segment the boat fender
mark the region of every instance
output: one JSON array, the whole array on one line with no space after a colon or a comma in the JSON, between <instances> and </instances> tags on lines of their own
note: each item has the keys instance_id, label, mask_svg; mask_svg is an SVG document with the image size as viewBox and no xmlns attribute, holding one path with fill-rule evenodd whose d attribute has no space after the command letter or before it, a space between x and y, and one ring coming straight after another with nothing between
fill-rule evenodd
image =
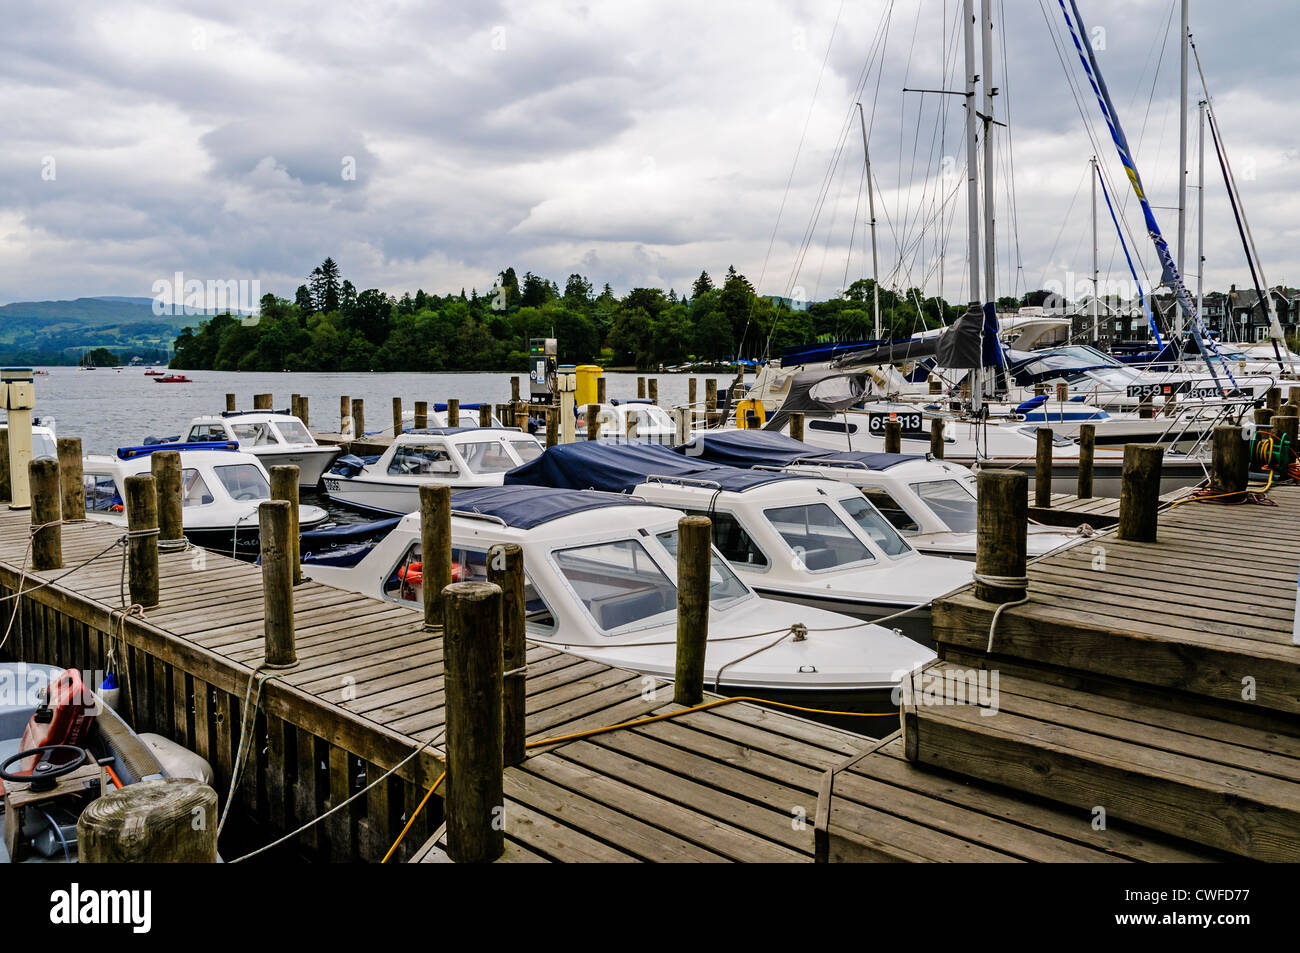
<instances>
[{"instance_id":1,"label":"boat fender","mask_svg":"<svg viewBox=\"0 0 1300 953\"><path fill-rule=\"evenodd\" d=\"M139 733L138 738L151 752L168 777L193 779L209 785L213 784L213 771L208 761L196 753L160 735L153 733Z\"/></svg>"}]
</instances>

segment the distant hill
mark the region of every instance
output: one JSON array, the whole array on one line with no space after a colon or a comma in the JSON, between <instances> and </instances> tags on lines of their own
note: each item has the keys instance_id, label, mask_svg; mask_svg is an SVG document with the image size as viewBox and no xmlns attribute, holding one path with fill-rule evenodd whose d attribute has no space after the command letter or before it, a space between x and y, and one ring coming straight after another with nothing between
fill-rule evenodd
<instances>
[{"instance_id":1,"label":"distant hill","mask_svg":"<svg viewBox=\"0 0 1300 953\"><path fill-rule=\"evenodd\" d=\"M182 315L154 315L152 297L99 296L55 301L16 302L0 306L0 362L32 364L76 364L84 351L97 347L106 347L125 360L137 355L152 361L167 360L175 335L185 326L195 326L211 314L205 311Z\"/></svg>"}]
</instances>

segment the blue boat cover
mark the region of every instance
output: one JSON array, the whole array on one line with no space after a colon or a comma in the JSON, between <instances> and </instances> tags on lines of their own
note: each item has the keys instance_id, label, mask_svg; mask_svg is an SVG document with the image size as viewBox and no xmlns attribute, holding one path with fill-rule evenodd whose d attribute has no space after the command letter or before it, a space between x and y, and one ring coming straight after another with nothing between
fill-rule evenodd
<instances>
[{"instance_id":1,"label":"blue boat cover","mask_svg":"<svg viewBox=\"0 0 1300 953\"><path fill-rule=\"evenodd\" d=\"M473 513L497 518L510 527L526 530L577 513L611 506L636 505L642 502L623 495L592 490L552 489L547 487L517 485L510 486L477 488L456 493L452 499L452 513Z\"/></svg>"},{"instance_id":2,"label":"blue boat cover","mask_svg":"<svg viewBox=\"0 0 1300 953\"><path fill-rule=\"evenodd\" d=\"M404 430L404 434L447 436L468 433L478 433L482 430L477 427L427 427L429 428L411 429Z\"/></svg>"},{"instance_id":3,"label":"blue boat cover","mask_svg":"<svg viewBox=\"0 0 1300 953\"><path fill-rule=\"evenodd\" d=\"M569 489L594 489L623 493L647 482L647 477L656 476L706 481L723 490L741 492L765 484L798 477L777 472L748 470L692 459L659 444L596 440L557 445L548 449L540 456L508 472L503 479L507 485L530 485Z\"/></svg>"},{"instance_id":4,"label":"blue boat cover","mask_svg":"<svg viewBox=\"0 0 1300 953\"><path fill-rule=\"evenodd\" d=\"M323 565L347 567L355 565L400 522L401 516L375 521L340 525L317 530L304 531L300 535L300 561Z\"/></svg>"},{"instance_id":5,"label":"blue boat cover","mask_svg":"<svg viewBox=\"0 0 1300 953\"><path fill-rule=\"evenodd\" d=\"M117 450L118 459L126 460L148 455L158 451L165 450L191 451L198 450L239 451L239 444L234 441L222 441L218 442L192 442L162 443L142 446L124 447Z\"/></svg>"},{"instance_id":6,"label":"blue boat cover","mask_svg":"<svg viewBox=\"0 0 1300 953\"><path fill-rule=\"evenodd\" d=\"M458 405L461 410L476 410L483 406L482 402L477 403L462 403ZM434 410L438 412L445 412L448 408L448 404L444 402L434 404Z\"/></svg>"},{"instance_id":7,"label":"blue boat cover","mask_svg":"<svg viewBox=\"0 0 1300 953\"><path fill-rule=\"evenodd\" d=\"M750 429L726 431L699 436L689 443L673 448L675 452L693 459L715 464L745 468L757 466L788 466L798 461L836 463L860 463L869 469L882 470L907 461L923 459L920 455L866 452L862 451L836 451L809 445L780 432Z\"/></svg>"}]
</instances>

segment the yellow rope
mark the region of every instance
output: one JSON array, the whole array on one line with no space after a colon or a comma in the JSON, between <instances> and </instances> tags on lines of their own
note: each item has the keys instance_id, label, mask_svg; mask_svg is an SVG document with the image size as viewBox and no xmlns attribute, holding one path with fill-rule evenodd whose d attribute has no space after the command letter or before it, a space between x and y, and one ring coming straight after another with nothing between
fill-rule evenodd
<instances>
[{"instance_id":1,"label":"yellow rope","mask_svg":"<svg viewBox=\"0 0 1300 953\"><path fill-rule=\"evenodd\" d=\"M382 859L380 863L386 863L398 847L433 793L446 776L445 769L434 782L392 845Z\"/></svg>"}]
</instances>

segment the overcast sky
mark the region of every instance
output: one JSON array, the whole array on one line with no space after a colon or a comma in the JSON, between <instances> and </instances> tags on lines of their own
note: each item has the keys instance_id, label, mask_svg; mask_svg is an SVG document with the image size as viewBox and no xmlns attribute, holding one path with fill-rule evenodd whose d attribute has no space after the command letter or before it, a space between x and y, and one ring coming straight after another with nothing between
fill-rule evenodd
<instances>
[{"instance_id":1,"label":"overcast sky","mask_svg":"<svg viewBox=\"0 0 1300 953\"><path fill-rule=\"evenodd\" d=\"M357 287L446 292L488 287L506 265L563 280L575 270L620 292L639 285L686 288L703 267L718 278L732 263L767 293L824 298L870 270L860 136L852 109L864 68L883 276L930 293L965 299L965 161L960 98L902 93L903 86L956 88L963 80L953 0L611 0L607 2L250 2L85 2L26 4L8 13L0 49L0 301L152 294L154 282L182 271L186 278L260 281L262 290L289 297L316 263L331 255ZM999 295L1091 272L1088 157L1094 152L1043 15L1062 27L1057 0L1001 0L993 7L999 76L997 147ZM1300 283L1300 126L1297 122L1294 0L1192 1L1191 24L1269 283ZM1112 92L1154 204L1177 202L1178 0L1079 0ZM1211 289L1249 281L1212 150L1206 166L1206 283ZM1148 268L1154 258L1108 140L1100 155ZM1103 204L1100 243L1102 277L1128 278ZM1188 273L1194 273L1196 192L1188 192ZM1193 65L1189 163L1194 187L1197 83ZM1177 212L1157 208L1159 223L1173 244ZM1098 130L1098 111L1089 91L1082 108ZM1077 81L1080 67L1071 47L1066 62Z\"/></svg>"}]
</instances>

